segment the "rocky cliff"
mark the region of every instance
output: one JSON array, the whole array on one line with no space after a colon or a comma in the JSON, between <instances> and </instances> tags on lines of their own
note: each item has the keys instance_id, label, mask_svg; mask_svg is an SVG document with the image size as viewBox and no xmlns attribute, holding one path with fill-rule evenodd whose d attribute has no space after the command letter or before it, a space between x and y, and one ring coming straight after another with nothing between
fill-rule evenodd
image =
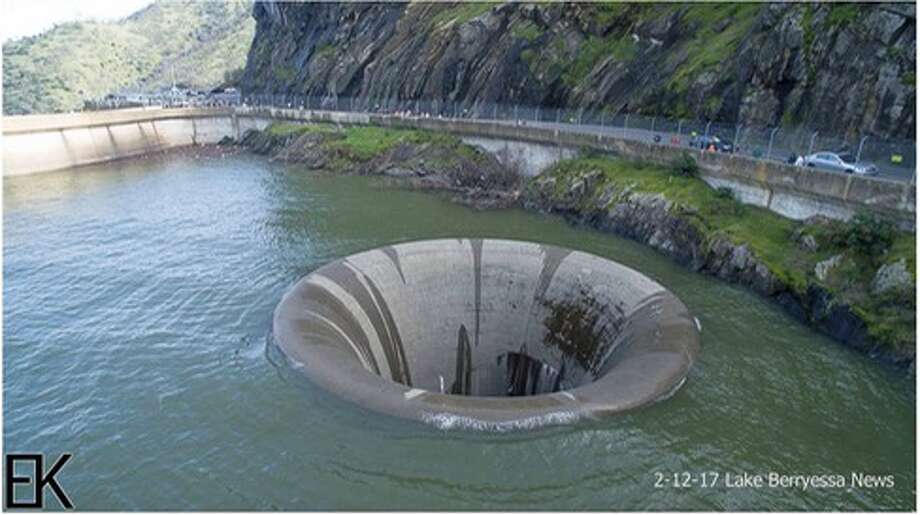
<instances>
[{"instance_id":1,"label":"rocky cliff","mask_svg":"<svg viewBox=\"0 0 920 515\"><path fill-rule=\"evenodd\" d=\"M627 4L419 3L390 4L257 2L252 11L258 25L241 86L249 92L370 97L378 101L389 99L433 99L458 101L468 106L484 102L502 102L561 107L579 107L762 125L806 125L836 134L868 134L913 138L915 93L915 5L909 4Z\"/></svg>"}]
</instances>

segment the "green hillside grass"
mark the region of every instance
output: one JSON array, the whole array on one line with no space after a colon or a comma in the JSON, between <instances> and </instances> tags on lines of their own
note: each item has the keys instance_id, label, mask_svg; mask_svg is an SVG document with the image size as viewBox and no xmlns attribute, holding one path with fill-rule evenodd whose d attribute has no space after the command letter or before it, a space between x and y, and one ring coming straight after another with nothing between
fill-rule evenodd
<instances>
[{"instance_id":1,"label":"green hillside grass","mask_svg":"<svg viewBox=\"0 0 920 515\"><path fill-rule=\"evenodd\" d=\"M3 45L3 113L10 114L71 111L82 108L84 99L100 97L108 93L129 89L153 89L171 84L174 74L176 82L200 89L221 84L225 73L243 67L254 32L250 1L199 2L184 0L157 2L122 20L111 22L84 21L61 24L42 34L8 42Z\"/></svg>"}]
</instances>

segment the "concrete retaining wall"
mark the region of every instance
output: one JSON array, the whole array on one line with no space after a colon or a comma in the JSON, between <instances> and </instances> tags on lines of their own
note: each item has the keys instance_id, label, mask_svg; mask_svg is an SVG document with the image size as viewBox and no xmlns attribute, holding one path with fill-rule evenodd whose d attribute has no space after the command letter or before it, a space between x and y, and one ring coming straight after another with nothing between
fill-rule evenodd
<instances>
[{"instance_id":1,"label":"concrete retaining wall","mask_svg":"<svg viewBox=\"0 0 920 515\"><path fill-rule=\"evenodd\" d=\"M686 149L623 140L609 134L573 133L545 127L499 122L429 118L407 118L390 115L269 108L238 107L234 109L185 109L129 110L53 115L4 117L3 175L41 172L106 161L182 145L218 142L223 136L237 137L250 128L262 128L272 120L284 120L374 125L450 132L495 152L508 147L515 156L527 156L528 173L532 173L584 147L628 158L666 164ZM802 168L727 154L695 152L705 181L715 187L730 187L742 202L764 207L793 219L803 219L816 214L845 219L862 207L893 216L907 229L915 226L915 185Z\"/></svg>"},{"instance_id":2,"label":"concrete retaining wall","mask_svg":"<svg viewBox=\"0 0 920 515\"><path fill-rule=\"evenodd\" d=\"M742 202L757 205L794 219L804 219L814 215L822 215L839 219L847 219L860 209L865 208L894 217L905 230L915 228L915 184L869 178L797 167L729 154L694 152L705 181L715 187L723 186L731 188ZM404 118L390 115L318 112L268 108L244 108L243 113L277 119L329 122L343 124L369 124L392 127L446 131L465 138L496 141L508 140L538 144L540 152L551 157L552 153L546 153L547 146L560 148L557 156L563 155L562 150L588 148L618 155L626 158L667 164L687 149L624 140L608 134L573 133L545 127L500 122L430 118Z\"/></svg>"},{"instance_id":3,"label":"concrete retaining wall","mask_svg":"<svg viewBox=\"0 0 920 515\"><path fill-rule=\"evenodd\" d=\"M479 147L497 156L503 164L518 167L523 174L529 177L535 177L559 161L575 157L577 153L574 149L559 146L503 139L497 139L467 136L460 138L464 143Z\"/></svg>"},{"instance_id":4,"label":"concrete retaining wall","mask_svg":"<svg viewBox=\"0 0 920 515\"><path fill-rule=\"evenodd\" d=\"M804 219L814 215L822 215L845 220L862 207L894 217L905 228L913 228L915 224L915 186L908 183L876 179L790 166L781 163L757 160L742 156L696 151L694 155L699 163L703 179L713 186L725 186L731 188L742 202L761 206L793 219ZM499 123L485 123L476 121L427 119L423 120L373 119L373 123L392 126L409 126L437 130L445 130L462 135L476 134L496 139L513 139L572 148L588 148L611 153L625 158L667 164L687 149L623 140L610 135L569 133L550 129Z\"/></svg>"},{"instance_id":5,"label":"concrete retaining wall","mask_svg":"<svg viewBox=\"0 0 920 515\"><path fill-rule=\"evenodd\" d=\"M186 145L215 143L225 136L237 136L249 128L262 128L268 123L267 119L236 115L232 110L168 109L147 110L139 109L90 113L4 117L3 138L3 175L18 175L58 170L130 157Z\"/></svg>"}]
</instances>

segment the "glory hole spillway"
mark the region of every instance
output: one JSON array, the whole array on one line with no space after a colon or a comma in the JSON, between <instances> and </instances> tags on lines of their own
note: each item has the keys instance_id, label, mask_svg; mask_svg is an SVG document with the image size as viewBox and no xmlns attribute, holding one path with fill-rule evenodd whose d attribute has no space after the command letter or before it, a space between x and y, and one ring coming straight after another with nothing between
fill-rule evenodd
<instances>
[{"instance_id":1,"label":"glory hole spillway","mask_svg":"<svg viewBox=\"0 0 920 515\"><path fill-rule=\"evenodd\" d=\"M442 239L399 244L355 254L324 265L300 280L283 298L274 314L273 333L280 350L313 381L335 394L381 413L425 421L458 422L470 427L530 427L616 413L664 398L681 386L699 351L698 326L682 302L660 284L629 268L594 255L544 244L492 239Z\"/></svg>"}]
</instances>

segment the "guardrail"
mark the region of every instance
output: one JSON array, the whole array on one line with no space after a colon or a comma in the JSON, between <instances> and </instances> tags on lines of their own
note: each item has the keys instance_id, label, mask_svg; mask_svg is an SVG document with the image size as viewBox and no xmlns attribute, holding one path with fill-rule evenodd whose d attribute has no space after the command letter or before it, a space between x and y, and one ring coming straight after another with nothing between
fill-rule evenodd
<instances>
[{"instance_id":1,"label":"guardrail","mask_svg":"<svg viewBox=\"0 0 920 515\"><path fill-rule=\"evenodd\" d=\"M644 141L622 137L630 134L619 128L598 130L588 124L576 124L420 114L411 116L409 112L375 113L270 106L241 105L233 108L206 108L131 110L75 113L68 115L40 115L4 118L3 134L8 140L3 153L3 170L5 175L37 173L108 161L178 146L216 142L225 136L240 137L247 129L261 129L273 120L375 125L449 132L456 135L535 143L561 148L588 148L615 153L633 159L666 164L681 154L685 147L671 141ZM817 214L845 219L858 209L866 208L893 216L905 229L914 227L916 187L912 183L794 167L782 162L760 160L740 153L706 152L696 150L703 179L715 187L731 187L741 201L770 209L790 218L801 219Z\"/></svg>"},{"instance_id":2,"label":"guardrail","mask_svg":"<svg viewBox=\"0 0 920 515\"><path fill-rule=\"evenodd\" d=\"M363 97L324 97L272 94L247 94L242 97L243 104L257 106L297 108L322 111L373 113L496 121L539 126L577 133L612 135L628 140L674 147L690 147L691 139L714 136L731 143L731 152L760 160L793 163L796 157L822 151L849 152L859 161L872 162L879 170L879 175L871 178L878 180L894 180L914 183L916 179L916 143L912 140L886 139L869 136L845 137L828 134L805 128L770 128L645 116L596 110L553 108L509 104L479 103L472 106L455 102L412 100L392 100L378 101Z\"/></svg>"},{"instance_id":3,"label":"guardrail","mask_svg":"<svg viewBox=\"0 0 920 515\"><path fill-rule=\"evenodd\" d=\"M77 128L84 128L101 127L111 125L121 125L140 122L175 119L202 118L232 115L233 108L212 108L198 107L196 108L145 108L114 110L88 111L70 113L4 116L2 132L5 135L23 134L37 132L59 131Z\"/></svg>"}]
</instances>

